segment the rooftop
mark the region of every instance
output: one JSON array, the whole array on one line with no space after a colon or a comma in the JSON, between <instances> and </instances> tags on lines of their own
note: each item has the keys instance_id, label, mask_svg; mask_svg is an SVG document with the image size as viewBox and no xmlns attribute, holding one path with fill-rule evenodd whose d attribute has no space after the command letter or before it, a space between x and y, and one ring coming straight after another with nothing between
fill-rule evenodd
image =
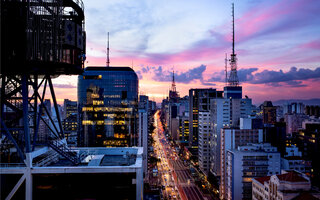
<instances>
[{"instance_id":1,"label":"rooftop","mask_svg":"<svg viewBox=\"0 0 320 200\"><path fill-rule=\"evenodd\" d=\"M275 176L281 181L294 182L309 182L303 175L295 171L288 171L288 173L286 173L278 175L272 175ZM262 184L265 182L270 180L271 176L264 176L266 177L262 177L254 178L254 179Z\"/></svg>"},{"instance_id":2,"label":"rooftop","mask_svg":"<svg viewBox=\"0 0 320 200\"><path fill-rule=\"evenodd\" d=\"M295 182L310 182L300 174L294 171L290 171L290 172L284 174L278 175L277 176L278 179L282 181Z\"/></svg>"},{"instance_id":3,"label":"rooftop","mask_svg":"<svg viewBox=\"0 0 320 200\"><path fill-rule=\"evenodd\" d=\"M111 172L133 172L137 170L142 168L142 159L143 147L115 147L111 148L99 147L94 147L70 148L71 151L76 153L81 160L80 164L76 165L48 147L44 147L31 153L32 161L32 166L35 171L43 173L45 172L52 173L95 173L102 172L100 173ZM0 169L2 173L6 174L17 173L23 173L26 168L26 165L12 165L9 163L1 165Z\"/></svg>"},{"instance_id":4,"label":"rooftop","mask_svg":"<svg viewBox=\"0 0 320 200\"><path fill-rule=\"evenodd\" d=\"M85 68L85 71L135 71L132 68L128 67L114 67L98 66L89 66Z\"/></svg>"},{"instance_id":5,"label":"rooftop","mask_svg":"<svg viewBox=\"0 0 320 200\"><path fill-rule=\"evenodd\" d=\"M302 160L304 159L300 156L287 156L289 157L284 157L284 159L289 160Z\"/></svg>"},{"instance_id":6,"label":"rooftop","mask_svg":"<svg viewBox=\"0 0 320 200\"><path fill-rule=\"evenodd\" d=\"M309 200L318 200L320 199L316 197L309 192L303 192L301 193L297 196L292 199L293 200L304 200L308 199Z\"/></svg>"},{"instance_id":7,"label":"rooftop","mask_svg":"<svg viewBox=\"0 0 320 200\"><path fill-rule=\"evenodd\" d=\"M259 182L260 182L263 186L264 182L269 181L271 176L264 176L266 177L262 177L254 178L254 179Z\"/></svg>"}]
</instances>

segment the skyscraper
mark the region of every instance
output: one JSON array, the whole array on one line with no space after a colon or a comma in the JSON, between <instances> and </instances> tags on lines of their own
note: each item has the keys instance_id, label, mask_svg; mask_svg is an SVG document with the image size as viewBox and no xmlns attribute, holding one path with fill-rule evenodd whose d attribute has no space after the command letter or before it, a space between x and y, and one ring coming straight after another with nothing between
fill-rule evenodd
<instances>
[{"instance_id":1,"label":"skyscraper","mask_svg":"<svg viewBox=\"0 0 320 200\"><path fill-rule=\"evenodd\" d=\"M149 114L148 110L149 106L149 97L145 95L140 95L139 98L139 102L138 113L139 117L138 124L138 145L139 147L143 147L143 167L144 177L148 176L147 175L147 171L148 167L147 163L148 157L148 142L149 118Z\"/></svg>"},{"instance_id":2,"label":"skyscraper","mask_svg":"<svg viewBox=\"0 0 320 200\"><path fill-rule=\"evenodd\" d=\"M271 101L266 101L262 104L261 108L262 106L263 114L263 122L266 124L275 124L276 122L276 107L274 106L273 105Z\"/></svg>"},{"instance_id":3,"label":"skyscraper","mask_svg":"<svg viewBox=\"0 0 320 200\"><path fill-rule=\"evenodd\" d=\"M189 92L189 132L190 130L189 137L189 148L192 154L197 157L198 155L198 150L199 130L199 113L203 111L209 111L210 109L210 99L221 98L222 98L222 91L217 91L216 89L208 88L206 89L190 89Z\"/></svg>"},{"instance_id":4,"label":"skyscraper","mask_svg":"<svg viewBox=\"0 0 320 200\"><path fill-rule=\"evenodd\" d=\"M199 113L199 135L198 133L199 138L198 143L198 154L199 166L202 171L207 175L209 174L209 169L210 165L209 161L210 151L210 147L209 143L211 134L210 133L210 112L208 111L202 111L200 112Z\"/></svg>"},{"instance_id":5,"label":"skyscraper","mask_svg":"<svg viewBox=\"0 0 320 200\"><path fill-rule=\"evenodd\" d=\"M78 109L77 108L77 103L76 101L72 101L68 99L64 99L63 112L62 120L63 119L65 119L69 117L69 116L74 114L77 113Z\"/></svg>"},{"instance_id":6,"label":"skyscraper","mask_svg":"<svg viewBox=\"0 0 320 200\"><path fill-rule=\"evenodd\" d=\"M211 110L210 115L211 119L210 121L211 133L212 133L210 145L211 145L210 150L211 150L210 155L210 169L212 173L216 176L220 176L220 154L221 156L220 149L220 144L221 146L220 139L221 129L225 127L232 128L236 128L240 127L240 118L247 118L252 113L251 108L252 110L252 100L249 98L241 98L242 94L240 92L240 98L228 98L225 90L224 98L218 98L211 100ZM242 88L239 85L238 88Z\"/></svg>"},{"instance_id":7,"label":"skyscraper","mask_svg":"<svg viewBox=\"0 0 320 200\"><path fill-rule=\"evenodd\" d=\"M263 129L236 129L225 128L221 129L221 157L220 155L221 161L221 168L220 195L221 199L226 198L226 189L227 191L226 184L226 166L226 154L227 150L237 149L240 146L244 146L248 144L249 143L262 143L263 141Z\"/></svg>"},{"instance_id":8,"label":"skyscraper","mask_svg":"<svg viewBox=\"0 0 320 200\"><path fill-rule=\"evenodd\" d=\"M78 116L78 112L77 103L76 101L72 101L68 99L64 99L63 111L62 124L64 130L65 136L69 145L71 145L76 146L77 142L78 122L77 118Z\"/></svg>"},{"instance_id":9,"label":"skyscraper","mask_svg":"<svg viewBox=\"0 0 320 200\"><path fill-rule=\"evenodd\" d=\"M119 146L137 146L138 142L138 129L137 125L138 115L138 78L134 70L128 67L87 67L82 75L78 76L78 88L79 120L80 130L78 139L79 141L78 145L83 146L104 146L108 147Z\"/></svg>"},{"instance_id":10,"label":"skyscraper","mask_svg":"<svg viewBox=\"0 0 320 200\"><path fill-rule=\"evenodd\" d=\"M227 150L226 155L226 195L224 199L233 200L247 199L251 199L252 195L252 178L261 177L274 174L280 174L280 153L277 152L277 148L272 146L267 143L261 144L252 144L245 146L239 146L238 149Z\"/></svg>"}]
</instances>

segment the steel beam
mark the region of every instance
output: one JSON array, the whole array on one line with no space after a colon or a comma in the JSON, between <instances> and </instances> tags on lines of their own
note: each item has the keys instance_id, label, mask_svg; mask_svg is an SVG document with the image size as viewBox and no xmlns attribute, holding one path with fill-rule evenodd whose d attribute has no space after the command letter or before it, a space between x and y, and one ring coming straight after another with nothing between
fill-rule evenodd
<instances>
[{"instance_id":1,"label":"steel beam","mask_svg":"<svg viewBox=\"0 0 320 200\"><path fill-rule=\"evenodd\" d=\"M43 107L45 110L47 114L47 115L51 122L57 133L59 133L59 132L55 124L54 123L54 122L51 116L50 116L48 111L46 107ZM41 97L38 92L36 94L38 97L42 105L43 103L44 105L43 101L44 97L45 96ZM55 132L53 131L52 131L53 133Z\"/></svg>"},{"instance_id":2,"label":"steel beam","mask_svg":"<svg viewBox=\"0 0 320 200\"><path fill-rule=\"evenodd\" d=\"M51 94L54 104L56 115L56 116L58 120L60 131L60 135L61 133L62 138L64 138L64 130L63 130L61 121L60 114L58 109L58 105L56 99L56 97L54 91L53 85L51 79L50 75L49 77L48 75L48 80L50 88Z\"/></svg>"},{"instance_id":3,"label":"steel beam","mask_svg":"<svg viewBox=\"0 0 320 200\"><path fill-rule=\"evenodd\" d=\"M23 174L22 176L12 190L9 194L5 199L6 200L11 200L11 199L16 192L19 188L25 179L26 178L26 174Z\"/></svg>"},{"instance_id":4,"label":"steel beam","mask_svg":"<svg viewBox=\"0 0 320 200\"><path fill-rule=\"evenodd\" d=\"M26 153L28 153L31 151L30 144L30 138L29 125L29 121L28 116L29 118L28 105L28 85L27 80L28 82L27 75L22 75L22 89L23 107L23 121L24 129L25 145Z\"/></svg>"},{"instance_id":5,"label":"steel beam","mask_svg":"<svg viewBox=\"0 0 320 200\"><path fill-rule=\"evenodd\" d=\"M37 91L38 93L38 75L35 75L34 79L33 88L34 92L32 96L34 97L34 108L33 125L34 127L33 128L34 132L33 130L34 135L32 151L34 151L35 145L36 145L36 141L39 125L38 127L37 120L37 115L38 103L38 99L36 95L35 94Z\"/></svg>"},{"instance_id":6,"label":"steel beam","mask_svg":"<svg viewBox=\"0 0 320 200\"><path fill-rule=\"evenodd\" d=\"M2 119L1 117L0 119L2 128L1 126L1 128L4 134L8 135L7 136L12 142L16 148L19 156L20 156L21 159L23 163L25 159L23 152L15 140L12 136L5 124L3 120Z\"/></svg>"},{"instance_id":7,"label":"steel beam","mask_svg":"<svg viewBox=\"0 0 320 200\"><path fill-rule=\"evenodd\" d=\"M35 126L36 126L36 129L34 135L33 144L32 151L34 151L36 144L36 140L38 133L40 120L42 108L43 107L43 103L42 103L44 99L46 90L47 80L46 78L44 85L43 94L42 93L42 98L40 98L40 102L41 102L39 110L39 113L37 114L37 118ZM36 90L35 93L36 99L38 99L38 90Z\"/></svg>"}]
</instances>

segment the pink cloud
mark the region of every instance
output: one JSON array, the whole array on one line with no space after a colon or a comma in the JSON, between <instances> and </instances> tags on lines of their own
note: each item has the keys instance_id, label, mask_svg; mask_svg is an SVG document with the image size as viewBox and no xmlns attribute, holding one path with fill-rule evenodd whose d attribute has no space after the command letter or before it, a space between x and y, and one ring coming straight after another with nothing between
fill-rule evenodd
<instances>
[{"instance_id":1,"label":"pink cloud","mask_svg":"<svg viewBox=\"0 0 320 200\"><path fill-rule=\"evenodd\" d=\"M141 68L136 66L163 66L170 67L180 65L179 72L188 70L190 68L203 64L207 66L204 76L209 80L211 72L223 70L224 64L224 58L226 52L230 53L231 45L231 32L224 34L215 31L211 31L211 38L207 38L192 46L192 48L180 52L169 54L151 54L140 52L135 55L132 51L128 57L128 52L123 53L116 49L112 49L111 54L111 66L132 66L132 61L136 71ZM245 46L245 42L254 41L259 37L271 34L283 33L291 37L289 31L295 28L298 30L307 24L312 24L309 19L310 16L315 14L316 6L314 7L315 1L302 1L304 0L292 1L286 0L284 1L278 1L270 5L260 4L241 15L236 15L236 48L242 44ZM258 67L260 71L264 69L275 69L275 66L285 66L289 68L298 64L320 63L320 58L317 53L320 48L320 39L313 39L301 45L302 38L297 38L291 43L300 42L299 44L289 44L293 46L290 50L275 54L272 48L269 53L250 61L246 60L246 57L254 54L253 50L241 49L237 50L239 57L239 67L242 68L250 63L254 67ZM301 98L302 94L309 98L316 97L320 97L320 85L319 81L312 82L312 80L303 81L304 88L293 88L288 85L282 85L278 87L273 87L260 84L253 84L243 83L244 91L258 103L272 96L279 99L294 98ZM86 66L104 66L106 61L106 57L91 55L87 57ZM191 87L205 87L201 82L191 83L193 85L178 83L178 87L182 95L186 95ZM106 48L102 45L98 46L92 43L88 42L87 49L92 49L103 54ZM150 85L150 80L152 80L152 74L143 74L144 79L139 82L145 86ZM229 26L224 25L214 30L230 30ZM156 94L160 89L154 90L151 86L148 90L150 94ZM268 43L263 43L257 48L268 48ZM160 88L166 91L169 86L162 83ZM282 41L275 37L274 42L280 42ZM215 87L224 87L219 84Z\"/></svg>"},{"instance_id":2,"label":"pink cloud","mask_svg":"<svg viewBox=\"0 0 320 200\"><path fill-rule=\"evenodd\" d=\"M252 8L247 12L235 21L237 30L236 37L239 42L251 39L256 36L259 36L264 34L275 33L281 31L288 30L292 28L292 26L301 26L300 21L304 21L310 9L312 3L309 1L297 0L299 1L293 1L285 0L277 3L268 7L261 9L260 5L256 8Z\"/></svg>"},{"instance_id":3,"label":"pink cloud","mask_svg":"<svg viewBox=\"0 0 320 200\"><path fill-rule=\"evenodd\" d=\"M316 40L314 40L304 44L301 45L297 48L305 49L303 50L308 49L313 49L320 50L320 39Z\"/></svg>"}]
</instances>

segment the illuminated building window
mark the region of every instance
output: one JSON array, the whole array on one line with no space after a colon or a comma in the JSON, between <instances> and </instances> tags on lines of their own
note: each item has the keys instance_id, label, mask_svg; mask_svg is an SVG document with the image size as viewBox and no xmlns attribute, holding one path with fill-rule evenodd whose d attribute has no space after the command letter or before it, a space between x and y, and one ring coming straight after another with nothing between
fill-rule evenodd
<instances>
[{"instance_id":1,"label":"illuminated building window","mask_svg":"<svg viewBox=\"0 0 320 200\"><path fill-rule=\"evenodd\" d=\"M243 178L243 182L252 182L252 178Z\"/></svg>"},{"instance_id":2,"label":"illuminated building window","mask_svg":"<svg viewBox=\"0 0 320 200\"><path fill-rule=\"evenodd\" d=\"M105 122L103 120L99 120L95 122L97 123L95 124L100 125L105 125Z\"/></svg>"},{"instance_id":3,"label":"illuminated building window","mask_svg":"<svg viewBox=\"0 0 320 200\"><path fill-rule=\"evenodd\" d=\"M84 112L93 111L93 107L83 107L82 110Z\"/></svg>"},{"instance_id":4,"label":"illuminated building window","mask_svg":"<svg viewBox=\"0 0 320 200\"><path fill-rule=\"evenodd\" d=\"M93 105L104 105L104 101L98 100L94 100L93 103Z\"/></svg>"},{"instance_id":5,"label":"illuminated building window","mask_svg":"<svg viewBox=\"0 0 320 200\"><path fill-rule=\"evenodd\" d=\"M94 93L92 93L91 96L93 98L99 98L99 95Z\"/></svg>"},{"instance_id":6,"label":"illuminated building window","mask_svg":"<svg viewBox=\"0 0 320 200\"><path fill-rule=\"evenodd\" d=\"M124 139L125 138L125 134L121 133L115 133L114 136L116 138Z\"/></svg>"},{"instance_id":7,"label":"illuminated building window","mask_svg":"<svg viewBox=\"0 0 320 200\"><path fill-rule=\"evenodd\" d=\"M104 98L120 98L120 95L104 95Z\"/></svg>"},{"instance_id":8,"label":"illuminated building window","mask_svg":"<svg viewBox=\"0 0 320 200\"><path fill-rule=\"evenodd\" d=\"M93 121L89 120L83 120L82 123L84 125L93 125Z\"/></svg>"},{"instance_id":9,"label":"illuminated building window","mask_svg":"<svg viewBox=\"0 0 320 200\"><path fill-rule=\"evenodd\" d=\"M83 113L79 116L82 126L78 127L81 136L84 136L82 141L79 141L79 146L87 146L93 144L96 146L136 146L137 141L130 140L130 137L137 137L137 129L133 127L138 118L137 98L138 96L138 78L133 70L127 67L119 68L113 67L107 68L101 68L87 67L82 75L79 76L78 94L79 106ZM90 135L93 130L97 134L101 134L104 139L93 142L94 138L86 138L86 135L90 136ZM86 125L96 125L96 127L87 128ZM97 135L95 139L99 139Z\"/></svg>"},{"instance_id":10,"label":"illuminated building window","mask_svg":"<svg viewBox=\"0 0 320 200\"><path fill-rule=\"evenodd\" d=\"M102 75L86 75L88 76L83 76L83 79L102 79Z\"/></svg>"},{"instance_id":11,"label":"illuminated building window","mask_svg":"<svg viewBox=\"0 0 320 200\"><path fill-rule=\"evenodd\" d=\"M125 121L123 120L117 120L119 121L115 121L115 125L125 125Z\"/></svg>"}]
</instances>

